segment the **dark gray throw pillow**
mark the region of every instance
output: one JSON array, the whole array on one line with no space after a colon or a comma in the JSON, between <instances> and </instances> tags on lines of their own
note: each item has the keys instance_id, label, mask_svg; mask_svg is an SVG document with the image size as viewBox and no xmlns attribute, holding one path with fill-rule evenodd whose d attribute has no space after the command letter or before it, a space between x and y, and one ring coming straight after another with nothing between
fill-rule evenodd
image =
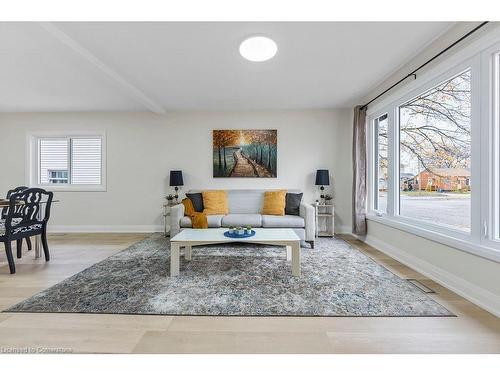
<instances>
[{"instance_id":1,"label":"dark gray throw pillow","mask_svg":"<svg viewBox=\"0 0 500 375\"><path fill-rule=\"evenodd\" d=\"M203 212L204 208L202 193L186 193L186 196L192 201L193 205L194 208L196 212Z\"/></svg>"},{"instance_id":2,"label":"dark gray throw pillow","mask_svg":"<svg viewBox=\"0 0 500 375\"><path fill-rule=\"evenodd\" d=\"M287 193L286 196L285 214L290 215L296 215L296 216L300 215L300 204L302 199L303 193Z\"/></svg>"}]
</instances>

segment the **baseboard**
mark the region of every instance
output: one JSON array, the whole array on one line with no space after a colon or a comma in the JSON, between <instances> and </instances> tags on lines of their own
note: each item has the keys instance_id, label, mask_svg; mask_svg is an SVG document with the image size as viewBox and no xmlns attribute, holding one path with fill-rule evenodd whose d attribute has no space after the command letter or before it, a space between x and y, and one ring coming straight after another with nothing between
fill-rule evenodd
<instances>
[{"instance_id":1,"label":"baseboard","mask_svg":"<svg viewBox=\"0 0 500 375\"><path fill-rule=\"evenodd\" d=\"M498 317L500 317L500 300L499 296L472 283L460 277L432 264L391 245L380 239L371 235L367 235L364 241L368 244L418 272L427 277L437 282L452 291Z\"/></svg>"},{"instance_id":2,"label":"baseboard","mask_svg":"<svg viewBox=\"0 0 500 375\"><path fill-rule=\"evenodd\" d=\"M164 228L160 225L54 225L50 226L49 224L48 231L50 233L145 233L162 232Z\"/></svg>"}]
</instances>

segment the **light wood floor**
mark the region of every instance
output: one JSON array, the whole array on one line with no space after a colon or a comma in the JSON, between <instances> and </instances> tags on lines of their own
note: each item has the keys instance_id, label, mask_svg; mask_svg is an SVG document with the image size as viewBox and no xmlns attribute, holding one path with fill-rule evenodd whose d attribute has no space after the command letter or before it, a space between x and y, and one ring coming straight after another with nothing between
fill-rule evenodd
<instances>
[{"instance_id":1,"label":"light wood floor","mask_svg":"<svg viewBox=\"0 0 500 375\"><path fill-rule=\"evenodd\" d=\"M75 353L313 353L500 353L500 319L494 316L369 246L352 238L346 238L352 245L402 277L416 278L437 292L433 297L458 317L380 318L303 318L187 317L75 314L0 313L0 353L19 348L42 350L53 348ZM142 234L68 234L50 236L52 260L47 263L42 259L35 260L33 252L25 252L22 260L17 261L17 274L9 275L4 251L0 247L0 309L4 309L46 288L123 249L146 236Z\"/></svg>"}]
</instances>

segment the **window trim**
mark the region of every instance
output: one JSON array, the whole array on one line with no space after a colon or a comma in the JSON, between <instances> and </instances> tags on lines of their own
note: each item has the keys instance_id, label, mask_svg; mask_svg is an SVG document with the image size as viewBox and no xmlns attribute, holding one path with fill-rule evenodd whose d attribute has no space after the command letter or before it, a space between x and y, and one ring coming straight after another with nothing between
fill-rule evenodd
<instances>
[{"instance_id":1,"label":"window trim","mask_svg":"<svg viewBox=\"0 0 500 375\"><path fill-rule=\"evenodd\" d=\"M379 198L379 183L380 179L379 172L379 158L378 160L379 145L378 141L380 126L380 118L385 116L387 121L387 130L389 130L388 123L389 125L389 113L383 113L379 116L374 117L370 124L373 135L374 142L370 143L371 150L372 154L371 159L373 163L372 168L369 168L369 174L368 176L370 183L377 187L376 189L372 189L371 200L372 204L370 207L379 214L383 214L387 212L388 208L386 206L386 211L381 210L374 207L377 205ZM386 190L388 190L390 181L386 180ZM389 154L389 148L389 144L387 144L387 153ZM389 155L388 155L387 159L389 160ZM375 139L377 140L375 143Z\"/></svg>"},{"instance_id":2,"label":"window trim","mask_svg":"<svg viewBox=\"0 0 500 375\"><path fill-rule=\"evenodd\" d=\"M481 52L481 70L485 73L481 82L483 86L483 94L486 98L481 104L481 121L483 125L482 143L489 146L482 149L481 157L483 162L481 172L488 183L482 183L481 190L482 188L483 199L481 207L481 223L487 223L486 234L482 236L482 243L491 247L500 247L500 137L500 107L495 111L493 104L495 102L500 103L500 84L497 79L500 78L500 42L499 42ZM496 79L490 79L494 73L496 73Z\"/></svg>"},{"instance_id":3,"label":"window trim","mask_svg":"<svg viewBox=\"0 0 500 375\"><path fill-rule=\"evenodd\" d=\"M494 211L494 204L500 204L500 197L493 188L495 173L500 174L500 145L495 153L491 153L496 137L500 140L499 130L495 127L492 102L494 98L491 75L494 54L500 52L500 26L489 34L471 44L432 69L419 76L419 79L410 83L367 110L367 157L368 173L367 218L371 220L494 261L500 262L500 238L493 238L492 229L500 226L500 213ZM399 106L442 82L446 79L467 69L471 67L471 145L472 149L471 162L471 179L474 185L471 197L471 231L467 232L398 215L399 195L399 166ZM385 113L388 113L389 153L389 178L387 214L373 209L375 188L373 183L374 151L374 130L373 121ZM484 233L484 222L488 225L489 233ZM486 144L490 147L480 147Z\"/></svg>"},{"instance_id":4,"label":"window trim","mask_svg":"<svg viewBox=\"0 0 500 375\"><path fill-rule=\"evenodd\" d=\"M61 131L28 131L26 137L26 174L25 179L28 186L41 188L53 191L68 192L100 192L107 191L106 176L107 176L106 167L107 164L106 159L106 133L103 131L79 131L75 132ZM39 172L38 168L39 158L38 152L39 152L38 140L41 138L69 138L93 138L101 138L101 184L97 185L67 184L39 184ZM70 172L68 169L68 178L71 182Z\"/></svg>"}]
</instances>

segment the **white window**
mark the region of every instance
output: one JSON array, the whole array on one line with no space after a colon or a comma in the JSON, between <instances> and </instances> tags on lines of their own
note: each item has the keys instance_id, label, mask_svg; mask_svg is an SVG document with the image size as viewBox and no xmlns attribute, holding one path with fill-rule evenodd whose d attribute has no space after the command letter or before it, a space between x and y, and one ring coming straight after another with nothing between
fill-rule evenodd
<instances>
[{"instance_id":1,"label":"white window","mask_svg":"<svg viewBox=\"0 0 500 375\"><path fill-rule=\"evenodd\" d=\"M493 160L492 162L493 170L492 176L494 181L492 198L494 210L492 213L493 229L492 234L495 241L500 241L500 52L496 52L493 59L492 80L493 91L492 100L492 129L491 133L493 136L492 154Z\"/></svg>"},{"instance_id":2,"label":"white window","mask_svg":"<svg viewBox=\"0 0 500 375\"><path fill-rule=\"evenodd\" d=\"M500 29L458 52L380 102L368 107L367 121L369 150L368 154L368 219L496 261L500 261ZM384 181L388 181L383 204L381 191ZM386 171L381 171L381 161L387 157L386 167ZM380 152L383 148L388 149L386 154ZM383 134L387 139L381 140Z\"/></svg>"},{"instance_id":3,"label":"white window","mask_svg":"<svg viewBox=\"0 0 500 375\"><path fill-rule=\"evenodd\" d=\"M56 183L52 178L52 172L63 171L67 173L69 169L69 163L68 159L69 153L68 140L65 138L40 138L38 141L38 149L39 161L37 166L38 174L37 184L42 185Z\"/></svg>"},{"instance_id":4,"label":"white window","mask_svg":"<svg viewBox=\"0 0 500 375\"><path fill-rule=\"evenodd\" d=\"M388 127L387 129L388 117L386 113L373 121L374 132L376 139L374 146L374 183L376 186L374 193L374 210L381 212L386 212L387 210L388 171Z\"/></svg>"},{"instance_id":5,"label":"white window","mask_svg":"<svg viewBox=\"0 0 500 375\"><path fill-rule=\"evenodd\" d=\"M100 191L105 190L105 138L103 134L68 135L53 133L30 134L28 138L30 152L28 169L30 173L28 177L30 186L37 186L46 187L51 190L84 191L96 190Z\"/></svg>"},{"instance_id":6,"label":"white window","mask_svg":"<svg viewBox=\"0 0 500 375\"><path fill-rule=\"evenodd\" d=\"M399 172L400 180L399 211L400 215L468 232L471 228L471 188L461 183L470 177L471 167L471 70L468 69L460 73L449 77L437 85L399 106ZM427 178L427 185L416 184L422 177Z\"/></svg>"}]
</instances>

